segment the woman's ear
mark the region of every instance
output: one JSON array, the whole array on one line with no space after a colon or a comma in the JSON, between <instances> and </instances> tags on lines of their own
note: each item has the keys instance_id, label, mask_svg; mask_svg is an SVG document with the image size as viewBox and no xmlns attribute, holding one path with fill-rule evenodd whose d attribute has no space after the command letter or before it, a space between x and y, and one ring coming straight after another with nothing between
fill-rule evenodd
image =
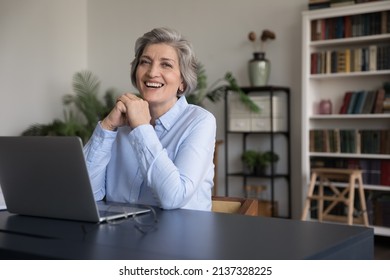
<instances>
[{"instance_id":1,"label":"woman's ear","mask_svg":"<svg viewBox=\"0 0 390 280\"><path fill-rule=\"evenodd\" d=\"M184 92L185 87L184 82L181 82L181 83L178 89L178 93L180 94Z\"/></svg>"}]
</instances>

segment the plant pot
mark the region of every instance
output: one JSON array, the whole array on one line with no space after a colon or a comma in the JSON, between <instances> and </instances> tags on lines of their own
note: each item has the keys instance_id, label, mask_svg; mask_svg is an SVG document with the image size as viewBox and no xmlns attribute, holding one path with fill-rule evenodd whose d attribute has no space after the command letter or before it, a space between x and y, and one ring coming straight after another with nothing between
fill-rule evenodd
<instances>
[{"instance_id":1,"label":"plant pot","mask_svg":"<svg viewBox=\"0 0 390 280\"><path fill-rule=\"evenodd\" d=\"M248 175L253 175L255 172L255 168L246 164L243 164L243 174Z\"/></svg>"},{"instance_id":2,"label":"plant pot","mask_svg":"<svg viewBox=\"0 0 390 280\"><path fill-rule=\"evenodd\" d=\"M264 86L268 84L269 77L270 71L270 62L265 57L265 53L263 52L257 52L253 53L254 57L248 63L249 77L251 86Z\"/></svg>"},{"instance_id":3,"label":"plant pot","mask_svg":"<svg viewBox=\"0 0 390 280\"><path fill-rule=\"evenodd\" d=\"M277 163L272 163L266 167L266 172L265 170L266 175L271 175L275 175L277 172L277 167L276 169ZM272 173L272 166L273 168L273 174Z\"/></svg>"},{"instance_id":4,"label":"plant pot","mask_svg":"<svg viewBox=\"0 0 390 280\"><path fill-rule=\"evenodd\" d=\"M256 166L255 171L255 175L266 175L266 166Z\"/></svg>"}]
</instances>

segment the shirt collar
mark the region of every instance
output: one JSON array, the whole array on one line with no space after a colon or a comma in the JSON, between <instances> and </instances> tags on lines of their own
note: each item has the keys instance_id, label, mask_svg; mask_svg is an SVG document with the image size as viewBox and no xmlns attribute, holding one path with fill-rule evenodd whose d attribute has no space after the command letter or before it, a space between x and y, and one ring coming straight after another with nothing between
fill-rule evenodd
<instances>
[{"instance_id":1,"label":"shirt collar","mask_svg":"<svg viewBox=\"0 0 390 280\"><path fill-rule=\"evenodd\" d=\"M161 123L163 127L167 130L171 130L169 129L176 123L178 119L182 114L184 112L188 105L188 103L185 97L186 96L181 96L177 101L173 107L167 112L159 118L158 119L156 124Z\"/></svg>"}]
</instances>

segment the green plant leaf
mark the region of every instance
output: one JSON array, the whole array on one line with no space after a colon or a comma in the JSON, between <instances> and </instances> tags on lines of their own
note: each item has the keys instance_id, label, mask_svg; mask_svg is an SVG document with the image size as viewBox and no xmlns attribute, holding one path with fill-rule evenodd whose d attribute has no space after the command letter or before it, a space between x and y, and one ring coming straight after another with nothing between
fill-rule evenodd
<instances>
[{"instance_id":1,"label":"green plant leaf","mask_svg":"<svg viewBox=\"0 0 390 280\"><path fill-rule=\"evenodd\" d=\"M117 94L115 89L108 89L104 97L104 102L99 99L99 91L100 83L98 78L89 71L82 71L74 74L72 84L74 93L63 96L63 103L65 107L64 112L64 121L55 119L52 123L46 124L34 124L21 133L24 136L35 136L39 135L43 136L47 135L58 136L78 136L82 139L84 143L90 138L98 121L104 118L111 110L115 104L116 97L114 96Z\"/></svg>"},{"instance_id":2,"label":"green plant leaf","mask_svg":"<svg viewBox=\"0 0 390 280\"><path fill-rule=\"evenodd\" d=\"M243 104L247 106L252 112L256 112L256 113L260 112L260 108L250 99L248 95L244 93L238 85L235 78L234 77L231 72L227 72L224 77L227 82L229 83L230 87L231 90L239 94L240 100Z\"/></svg>"},{"instance_id":3,"label":"green plant leaf","mask_svg":"<svg viewBox=\"0 0 390 280\"><path fill-rule=\"evenodd\" d=\"M199 63L197 76L198 82L196 90L186 96L188 102L192 104L202 105L204 99L206 98L212 102L218 102L223 98L226 91L228 88L240 95L240 101L248 107L251 111L255 112L259 112L260 108L244 93L238 85L235 78L231 72L227 72L224 77L214 82L210 88L207 88L207 76L203 65ZM226 82L222 85L221 82Z\"/></svg>"}]
</instances>

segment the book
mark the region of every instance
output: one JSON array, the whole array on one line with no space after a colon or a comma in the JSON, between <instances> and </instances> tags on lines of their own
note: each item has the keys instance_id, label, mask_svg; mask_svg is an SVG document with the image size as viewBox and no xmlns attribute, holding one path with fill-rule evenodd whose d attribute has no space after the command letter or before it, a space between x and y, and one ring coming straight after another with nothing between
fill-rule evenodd
<instances>
[{"instance_id":1,"label":"book","mask_svg":"<svg viewBox=\"0 0 390 280\"><path fill-rule=\"evenodd\" d=\"M341 51L337 51L337 66L336 71L337 73L341 73L346 72L346 55L345 50L339 50Z\"/></svg>"},{"instance_id":2,"label":"book","mask_svg":"<svg viewBox=\"0 0 390 280\"><path fill-rule=\"evenodd\" d=\"M369 71L376 71L377 69L377 46L375 45L370 45L369 48Z\"/></svg>"},{"instance_id":3,"label":"book","mask_svg":"<svg viewBox=\"0 0 390 280\"><path fill-rule=\"evenodd\" d=\"M329 74L331 73L331 52L332 51L328 50L326 52L326 72L324 73Z\"/></svg>"},{"instance_id":4,"label":"book","mask_svg":"<svg viewBox=\"0 0 390 280\"><path fill-rule=\"evenodd\" d=\"M375 130L361 130L361 149L362 153L369 154L381 154L382 147L384 139L382 136L383 134L387 135L385 134L387 133L382 130L377 130L373 129Z\"/></svg>"},{"instance_id":5,"label":"book","mask_svg":"<svg viewBox=\"0 0 390 280\"><path fill-rule=\"evenodd\" d=\"M382 11L381 14L381 34L385 34L389 32L390 32L390 30L387 29L387 25L388 17L387 19L388 14L387 11Z\"/></svg>"},{"instance_id":6,"label":"book","mask_svg":"<svg viewBox=\"0 0 390 280\"><path fill-rule=\"evenodd\" d=\"M390 130L382 130L380 133L380 149L379 153L382 154L389 154L390 156ZM390 170L389 168L389 172L390 174Z\"/></svg>"},{"instance_id":7,"label":"book","mask_svg":"<svg viewBox=\"0 0 390 280\"><path fill-rule=\"evenodd\" d=\"M354 50L354 67L353 71L355 72L359 72L362 71L362 52L361 48L358 48Z\"/></svg>"},{"instance_id":8,"label":"book","mask_svg":"<svg viewBox=\"0 0 390 280\"><path fill-rule=\"evenodd\" d=\"M361 134L360 130L355 130L355 135L354 133L355 141L355 149L354 147L355 153L356 153L360 154L361 152Z\"/></svg>"},{"instance_id":9,"label":"book","mask_svg":"<svg viewBox=\"0 0 390 280\"><path fill-rule=\"evenodd\" d=\"M348 49L345 49L345 72L351 72L351 51L348 47Z\"/></svg>"},{"instance_id":10,"label":"book","mask_svg":"<svg viewBox=\"0 0 390 280\"><path fill-rule=\"evenodd\" d=\"M390 82L384 82L383 87L385 91L385 94L383 104L383 113L388 114L390 113Z\"/></svg>"},{"instance_id":11,"label":"book","mask_svg":"<svg viewBox=\"0 0 390 280\"><path fill-rule=\"evenodd\" d=\"M315 74L317 73L316 68L317 70L317 54L315 53L311 53L310 58L311 56L311 63L310 74Z\"/></svg>"},{"instance_id":12,"label":"book","mask_svg":"<svg viewBox=\"0 0 390 280\"><path fill-rule=\"evenodd\" d=\"M320 54L321 59L320 60L320 65L321 63L320 69L320 73L326 73L326 52L324 51L323 50Z\"/></svg>"},{"instance_id":13,"label":"book","mask_svg":"<svg viewBox=\"0 0 390 280\"><path fill-rule=\"evenodd\" d=\"M369 160L367 163L367 173L366 171L367 184L372 185L379 185L381 180L381 160Z\"/></svg>"},{"instance_id":14,"label":"book","mask_svg":"<svg viewBox=\"0 0 390 280\"><path fill-rule=\"evenodd\" d=\"M383 104L385 97L385 90L382 88L380 88L377 92L377 94L373 111L373 113L377 114L379 113L383 113Z\"/></svg>"},{"instance_id":15,"label":"book","mask_svg":"<svg viewBox=\"0 0 390 280\"><path fill-rule=\"evenodd\" d=\"M390 57L389 59L390 51L390 46L382 45L378 45L377 48L377 70L383 70L390 69L390 61L389 63Z\"/></svg>"},{"instance_id":16,"label":"book","mask_svg":"<svg viewBox=\"0 0 390 280\"><path fill-rule=\"evenodd\" d=\"M350 114L352 114L354 110L355 104L356 106L356 101L358 96L358 92L353 92L351 96L350 101L347 108L347 112L345 113Z\"/></svg>"},{"instance_id":17,"label":"book","mask_svg":"<svg viewBox=\"0 0 390 280\"><path fill-rule=\"evenodd\" d=\"M361 63L361 71L368 71L369 69L369 51L368 47L364 47L360 50L362 50Z\"/></svg>"},{"instance_id":18,"label":"book","mask_svg":"<svg viewBox=\"0 0 390 280\"><path fill-rule=\"evenodd\" d=\"M344 34L345 38L353 37L352 36L352 17L350 16L345 16L344 19Z\"/></svg>"},{"instance_id":19,"label":"book","mask_svg":"<svg viewBox=\"0 0 390 280\"><path fill-rule=\"evenodd\" d=\"M376 97L376 91L368 91L367 94L362 110L361 114L370 114L373 112L373 108L375 103Z\"/></svg>"},{"instance_id":20,"label":"book","mask_svg":"<svg viewBox=\"0 0 390 280\"><path fill-rule=\"evenodd\" d=\"M354 153L353 148L354 144L353 142L354 140L353 135L355 135L355 131L353 130L346 130L342 129L339 131L340 135L340 152L343 153Z\"/></svg>"},{"instance_id":21,"label":"book","mask_svg":"<svg viewBox=\"0 0 390 280\"><path fill-rule=\"evenodd\" d=\"M350 5L354 5L355 3L355 1L353 0L331 0L330 2L330 6L333 7L338 7Z\"/></svg>"},{"instance_id":22,"label":"book","mask_svg":"<svg viewBox=\"0 0 390 280\"><path fill-rule=\"evenodd\" d=\"M339 111L339 114L347 114L348 107L350 102L351 97L353 93L352 91L349 91L345 93L342 105Z\"/></svg>"},{"instance_id":23,"label":"book","mask_svg":"<svg viewBox=\"0 0 390 280\"><path fill-rule=\"evenodd\" d=\"M372 147L372 153L376 154L380 154L380 150L381 132L380 130L372 130Z\"/></svg>"},{"instance_id":24,"label":"book","mask_svg":"<svg viewBox=\"0 0 390 280\"><path fill-rule=\"evenodd\" d=\"M320 39L317 38L317 23L318 21L316 20L312 20L311 23L311 41L315 41Z\"/></svg>"},{"instance_id":25,"label":"book","mask_svg":"<svg viewBox=\"0 0 390 280\"><path fill-rule=\"evenodd\" d=\"M308 5L308 9L310 10L314 10L318 9L329 8L330 6L330 2L328 1L324 1L326 2L313 3L309 3Z\"/></svg>"},{"instance_id":26,"label":"book","mask_svg":"<svg viewBox=\"0 0 390 280\"><path fill-rule=\"evenodd\" d=\"M385 98L383 104L383 113L390 113L390 98Z\"/></svg>"},{"instance_id":27,"label":"book","mask_svg":"<svg viewBox=\"0 0 390 280\"><path fill-rule=\"evenodd\" d=\"M315 132L314 130L310 130L309 133L309 152L315 152Z\"/></svg>"},{"instance_id":28,"label":"book","mask_svg":"<svg viewBox=\"0 0 390 280\"><path fill-rule=\"evenodd\" d=\"M367 91L359 91L358 94L355 106L354 105L353 112L351 113L356 114L361 114L362 112L363 106L365 102L367 95Z\"/></svg>"},{"instance_id":29,"label":"book","mask_svg":"<svg viewBox=\"0 0 390 280\"><path fill-rule=\"evenodd\" d=\"M344 38L345 34L344 29L344 17L338 17L336 18L335 19L335 28L336 26L335 33L335 38L339 39Z\"/></svg>"},{"instance_id":30,"label":"book","mask_svg":"<svg viewBox=\"0 0 390 280\"><path fill-rule=\"evenodd\" d=\"M333 50L332 52L331 50L331 73L337 73L337 52Z\"/></svg>"},{"instance_id":31,"label":"book","mask_svg":"<svg viewBox=\"0 0 390 280\"><path fill-rule=\"evenodd\" d=\"M338 129L331 129L330 131L329 129L329 133L330 139L329 137L330 145L330 152L333 153L339 153L339 140L338 133L339 135Z\"/></svg>"}]
</instances>

